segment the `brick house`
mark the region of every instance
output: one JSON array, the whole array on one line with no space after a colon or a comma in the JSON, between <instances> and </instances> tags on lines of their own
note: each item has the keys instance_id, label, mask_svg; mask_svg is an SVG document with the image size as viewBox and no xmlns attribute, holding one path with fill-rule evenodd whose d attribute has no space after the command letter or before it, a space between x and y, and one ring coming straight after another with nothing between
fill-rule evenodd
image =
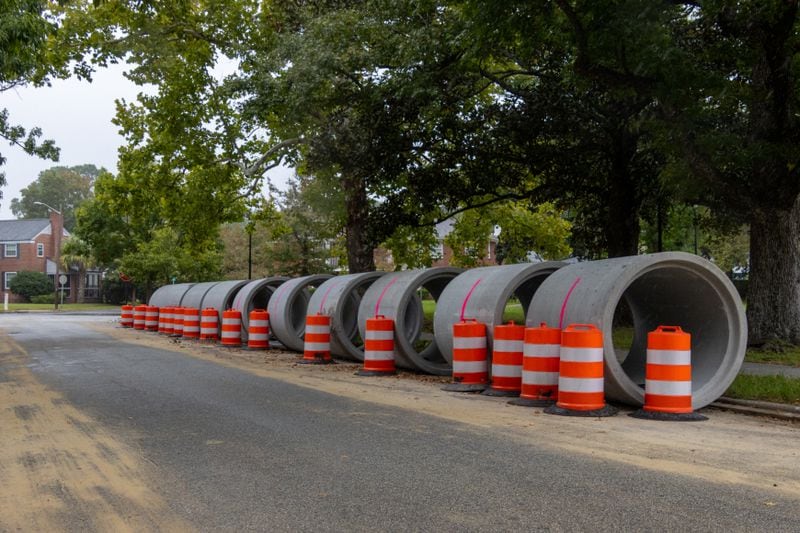
<instances>
[{"instance_id":1,"label":"brick house","mask_svg":"<svg viewBox=\"0 0 800 533\"><path fill-rule=\"evenodd\" d=\"M63 302L74 302L78 300L77 291L73 291L71 287L77 287L79 274L75 271L64 272L62 268L56 268L56 250L69 234L63 227L63 216L52 211L49 218L10 220L0 220L0 292L8 293L10 302L20 301L19 297L10 292L9 283L17 272L26 271L35 271L45 273L52 279L55 275L67 274L67 282L64 286ZM85 294L91 301L99 298L99 289L100 275L96 272L86 273Z\"/></svg>"}]
</instances>

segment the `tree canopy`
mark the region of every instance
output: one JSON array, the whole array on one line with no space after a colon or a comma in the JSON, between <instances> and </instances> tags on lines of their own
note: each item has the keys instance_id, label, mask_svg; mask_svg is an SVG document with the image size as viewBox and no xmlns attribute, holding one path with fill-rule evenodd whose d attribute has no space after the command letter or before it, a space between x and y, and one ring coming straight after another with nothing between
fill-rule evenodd
<instances>
[{"instance_id":1,"label":"tree canopy","mask_svg":"<svg viewBox=\"0 0 800 533\"><path fill-rule=\"evenodd\" d=\"M639 253L644 233L655 227L657 249L673 242L668 227L682 206L698 206L716 235L741 237L744 225L749 228L751 286L747 307L752 341L776 337L800 343L800 181L798 177L798 2L794 0L699 1L639 0L554 0L550 2L470 0L360 0L297 2L225 0L161 3L119 1L66 3L55 15L62 25L52 48L81 67L128 60L131 80L157 89L130 102L119 102L116 121L126 137L117 176L98 178L96 198L83 209L88 240L100 246L98 256L121 257L136 250L144 254L155 237L191 253L213 253L219 223L242 222L246 214L276 211L264 173L285 161L338 197L348 266L352 272L374 269L373 249L381 243L392 243L415 264L423 264L433 225L456 214L463 225L462 240L475 240L492 223L488 211L502 212L499 239L504 257L515 261L533 251L554 256L567 249L562 242L568 226L573 254L588 259ZM127 238L120 245L100 236L105 232Z\"/></svg>"},{"instance_id":2,"label":"tree canopy","mask_svg":"<svg viewBox=\"0 0 800 533\"><path fill-rule=\"evenodd\" d=\"M0 93L30 83L43 83L54 64L48 54L47 41L56 29L55 19L47 10L48 1L43 0L0 0L0 83ZM41 140L42 130L36 126L28 128L13 123L6 108L0 108L0 138L34 156L57 161L59 156L59 151L52 140ZM0 171L0 190L6 185L6 175ZM0 151L0 168L7 160Z\"/></svg>"},{"instance_id":3,"label":"tree canopy","mask_svg":"<svg viewBox=\"0 0 800 533\"><path fill-rule=\"evenodd\" d=\"M94 181L104 170L90 164L71 167L64 167L58 166L42 171L34 181L20 191L21 197L12 199L10 206L12 212L16 217L23 218L47 217L49 209L45 205L36 204L40 202L46 204L60 211L64 217L64 225L67 230L72 231L76 223L76 210L84 202L93 197L93 187Z\"/></svg>"}]
</instances>

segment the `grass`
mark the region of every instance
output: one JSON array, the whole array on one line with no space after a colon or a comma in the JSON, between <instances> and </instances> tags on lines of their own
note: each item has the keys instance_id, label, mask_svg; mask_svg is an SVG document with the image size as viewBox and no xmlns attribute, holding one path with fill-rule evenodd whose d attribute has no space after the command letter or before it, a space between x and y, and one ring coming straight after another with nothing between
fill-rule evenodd
<instances>
[{"instance_id":1,"label":"grass","mask_svg":"<svg viewBox=\"0 0 800 533\"><path fill-rule=\"evenodd\" d=\"M511 302L506 305L503 317L503 323L512 320L519 324L525 324L525 316L521 304ZM422 304L425 320L432 321L436 306L435 300L422 300Z\"/></svg>"},{"instance_id":2,"label":"grass","mask_svg":"<svg viewBox=\"0 0 800 533\"><path fill-rule=\"evenodd\" d=\"M800 346L773 343L757 348L751 348L747 350L745 358L747 362L775 364L785 365L795 367L800 367Z\"/></svg>"},{"instance_id":3,"label":"grass","mask_svg":"<svg viewBox=\"0 0 800 533\"><path fill-rule=\"evenodd\" d=\"M94 303L65 303L64 305L59 304L59 310L67 312L70 311L87 311L106 310L121 309L118 305ZM9 303L9 312L18 311L52 311L54 307L53 303L43 304L21 303ZM4 307L0 304L0 312L4 312Z\"/></svg>"},{"instance_id":4,"label":"grass","mask_svg":"<svg viewBox=\"0 0 800 533\"><path fill-rule=\"evenodd\" d=\"M767 401L780 403L800 405L800 379L783 376L760 376L739 374L725 394L727 396L742 399Z\"/></svg>"}]
</instances>

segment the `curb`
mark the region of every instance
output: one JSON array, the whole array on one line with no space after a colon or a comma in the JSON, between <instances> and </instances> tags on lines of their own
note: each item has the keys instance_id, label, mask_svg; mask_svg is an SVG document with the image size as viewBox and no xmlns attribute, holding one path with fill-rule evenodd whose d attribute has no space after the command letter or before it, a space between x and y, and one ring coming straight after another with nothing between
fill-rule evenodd
<instances>
[{"instance_id":1,"label":"curb","mask_svg":"<svg viewBox=\"0 0 800 533\"><path fill-rule=\"evenodd\" d=\"M758 416L765 416L789 421L800 422L800 406L752 400L745 400L726 397L721 397L709 406L733 412Z\"/></svg>"}]
</instances>

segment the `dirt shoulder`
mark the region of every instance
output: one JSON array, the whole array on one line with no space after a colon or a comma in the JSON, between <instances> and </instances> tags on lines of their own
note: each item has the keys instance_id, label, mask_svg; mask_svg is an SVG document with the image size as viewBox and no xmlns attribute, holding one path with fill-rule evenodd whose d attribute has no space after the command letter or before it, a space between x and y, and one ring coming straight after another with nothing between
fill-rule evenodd
<instances>
[{"instance_id":1,"label":"dirt shoulder","mask_svg":"<svg viewBox=\"0 0 800 533\"><path fill-rule=\"evenodd\" d=\"M0 330L0 469L0 531L186 531L192 527L176 519L161 497L150 489L149 479L155 474L136 452L119 441L94 420L69 404L65 398L40 383L28 367L29 361L25 350Z\"/></svg>"},{"instance_id":2,"label":"dirt shoulder","mask_svg":"<svg viewBox=\"0 0 800 533\"><path fill-rule=\"evenodd\" d=\"M298 365L299 354L274 350L259 352L205 345L117 327L110 323L91 326L122 341L167 350L237 368L262 376L361 401L411 410L444 419L502 433L510 439L535 447L564 450L602 460L635 465L646 469L722 483L750 486L800 497L800 424L706 409L708 421L697 423L675 423L648 421L628 417L625 408L618 416L607 418L573 418L544 415L541 409L509 406L505 399L449 393L439 390L448 379L402 372L396 377L364 378L353 375L361 366L353 363L319 366Z\"/></svg>"}]
</instances>

